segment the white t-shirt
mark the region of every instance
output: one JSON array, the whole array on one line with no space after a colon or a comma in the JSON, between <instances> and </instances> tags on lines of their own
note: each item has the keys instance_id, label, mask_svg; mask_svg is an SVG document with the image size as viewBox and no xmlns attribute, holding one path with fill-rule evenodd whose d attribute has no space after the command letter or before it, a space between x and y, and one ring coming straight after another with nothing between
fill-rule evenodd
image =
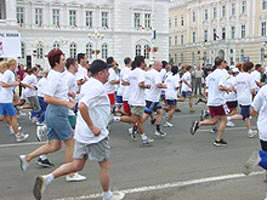
<instances>
[{"instance_id":1,"label":"white t-shirt","mask_svg":"<svg viewBox=\"0 0 267 200\"><path fill-rule=\"evenodd\" d=\"M63 100L68 101L68 87L66 82L64 79L63 73L58 72L52 69L51 69L48 75L47 80L47 84L44 91L44 94L50 96L54 97L60 100Z\"/></svg>"},{"instance_id":2,"label":"white t-shirt","mask_svg":"<svg viewBox=\"0 0 267 200\"><path fill-rule=\"evenodd\" d=\"M182 77L181 80L183 81L184 80L189 84L193 83L192 82L192 78L191 73L187 71ZM192 88L191 88L186 84L183 82L182 82L182 86L181 91L184 92L192 92Z\"/></svg>"},{"instance_id":3,"label":"white t-shirt","mask_svg":"<svg viewBox=\"0 0 267 200\"><path fill-rule=\"evenodd\" d=\"M33 74L29 75L28 75L23 79L22 83L25 84L35 87L36 87L38 82L37 77ZM24 97L27 97L25 98L30 97L37 96L37 90L35 90L31 89L27 87L25 88L24 89Z\"/></svg>"},{"instance_id":4,"label":"white t-shirt","mask_svg":"<svg viewBox=\"0 0 267 200\"><path fill-rule=\"evenodd\" d=\"M230 102L237 101L237 94L234 92L230 92L228 93L224 92L224 96L226 100L226 102ZM225 85L225 87L230 88L230 87L234 87L235 77L231 76L226 80Z\"/></svg>"},{"instance_id":5,"label":"white t-shirt","mask_svg":"<svg viewBox=\"0 0 267 200\"><path fill-rule=\"evenodd\" d=\"M38 88L37 92L39 97L44 97L44 91L47 84L47 79L48 78L44 77L40 79L37 84L37 88Z\"/></svg>"},{"instance_id":6,"label":"white t-shirt","mask_svg":"<svg viewBox=\"0 0 267 200\"><path fill-rule=\"evenodd\" d=\"M219 90L219 86L225 86L226 79L230 77L229 76L227 72L226 72L222 69L216 69L215 71L211 73L207 76L206 81L208 88L208 100L207 105L210 106L220 106L225 104L226 102L223 91Z\"/></svg>"},{"instance_id":7,"label":"white t-shirt","mask_svg":"<svg viewBox=\"0 0 267 200\"><path fill-rule=\"evenodd\" d=\"M145 74L146 72L139 68L137 68L130 72L130 73L126 81L130 83L129 90L129 97L128 101L129 105L136 106L145 106L145 89L139 87L139 83L144 82L145 82Z\"/></svg>"},{"instance_id":8,"label":"white t-shirt","mask_svg":"<svg viewBox=\"0 0 267 200\"><path fill-rule=\"evenodd\" d=\"M89 128L79 112L78 113L76 128L74 137L76 141L88 144L97 143L107 137L108 137L109 133L107 127L110 114L110 106L109 99L107 95L106 90L103 84L99 81L94 78L90 78L81 88L81 97L80 102L84 103L88 108L88 112L91 119L95 127L99 128L101 131L100 135L96 137L92 132L90 128Z\"/></svg>"},{"instance_id":9,"label":"white t-shirt","mask_svg":"<svg viewBox=\"0 0 267 200\"><path fill-rule=\"evenodd\" d=\"M115 84L111 84L110 81L119 80L119 78L114 69L112 68L110 68L109 71L109 76L108 80L104 85L107 91L107 94L111 94L115 92L116 87Z\"/></svg>"},{"instance_id":10,"label":"white t-shirt","mask_svg":"<svg viewBox=\"0 0 267 200\"><path fill-rule=\"evenodd\" d=\"M255 82L256 83L256 81L259 82L261 82L261 73L256 70L254 70L251 74L251 76ZM257 83L256 86L256 91L258 92L260 88L260 87L257 86Z\"/></svg>"},{"instance_id":11,"label":"white t-shirt","mask_svg":"<svg viewBox=\"0 0 267 200\"><path fill-rule=\"evenodd\" d=\"M256 85L255 81L251 76L251 74L243 72L240 72L236 77L235 81L234 82L234 87L236 88L237 92L237 96L238 102L239 104L244 106L246 105L250 105L252 102L252 95L251 91L252 89L256 89Z\"/></svg>"},{"instance_id":12,"label":"white t-shirt","mask_svg":"<svg viewBox=\"0 0 267 200\"><path fill-rule=\"evenodd\" d=\"M167 88L165 92L165 98L168 100L173 100L177 99L177 89L180 85L180 78L179 74L174 75L168 76L168 77L165 81L166 86L167 84Z\"/></svg>"},{"instance_id":13,"label":"white t-shirt","mask_svg":"<svg viewBox=\"0 0 267 200\"><path fill-rule=\"evenodd\" d=\"M74 75L68 71L66 70L67 71L63 72L63 77L67 84L68 90L68 92L72 92L77 93L78 89L79 89L76 79L75 75ZM69 111L68 115L70 116L74 116L75 114L73 110L69 109ZM69 96L69 100L74 101L76 100L74 99L70 97Z\"/></svg>"},{"instance_id":14,"label":"white t-shirt","mask_svg":"<svg viewBox=\"0 0 267 200\"><path fill-rule=\"evenodd\" d=\"M123 97L123 101L128 101L129 97L129 92L130 94L129 88L131 87L127 86L124 86L124 90L122 95ZM126 67L125 66L123 75L122 79L125 81L128 79L129 75L131 72L130 68Z\"/></svg>"},{"instance_id":15,"label":"white t-shirt","mask_svg":"<svg viewBox=\"0 0 267 200\"><path fill-rule=\"evenodd\" d=\"M264 141L267 141L267 86L265 85L260 89L258 93L254 99L253 103L250 105L259 113L257 123L257 127L259 131L259 138Z\"/></svg>"},{"instance_id":16,"label":"white t-shirt","mask_svg":"<svg viewBox=\"0 0 267 200\"><path fill-rule=\"evenodd\" d=\"M88 70L87 69L83 67L79 64L78 67L78 71L75 73L76 81L79 80L83 80L88 79Z\"/></svg>"},{"instance_id":17,"label":"white t-shirt","mask_svg":"<svg viewBox=\"0 0 267 200\"><path fill-rule=\"evenodd\" d=\"M14 87L3 88L2 86L0 93L0 103L13 103L13 91ZM2 76L2 80L1 81L5 83L10 84L15 82L15 75L12 71L8 69L9 70L6 70Z\"/></svg>"},{"instance_id":18,"label":"white t-shirt","mask_svg":"<svg viewBox=\"0 0 267 200\"><path fill-rule=\"evenodd\" d=\"M151 85L151 88L147 90L145 99L148 101L155 102L159 102L160 98L160 93L161 89L156 86L157 84L162 83L162 78L161 80L160 72L159 72L154 69L149 70L151 71L146 72L146 80L147 84Z\"/></svg>"},{"instance_id":19,"label":"white t-shirt","mask_svg":"<svg viewBox=\"0 0 267 200\"><path fill-rule=\"evenodd\" d=\"M122 96L124 92L125 88L126 87L122 85L122 82L124 74L128 67L123 67L120 72L119 76L120 84L118 88L117 94L118 96Z\"/></svg>"}]
</instances>

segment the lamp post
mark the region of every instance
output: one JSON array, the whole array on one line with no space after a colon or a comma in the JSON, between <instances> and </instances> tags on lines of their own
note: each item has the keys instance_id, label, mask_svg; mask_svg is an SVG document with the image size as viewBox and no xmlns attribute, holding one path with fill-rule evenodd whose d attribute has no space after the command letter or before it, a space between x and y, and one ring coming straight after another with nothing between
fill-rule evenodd
<instances>
[{"instance_id":1,"label":"lamp post","mask_svg":"<svg viewBox=\"0 0 267 200\"><path fill-rule=\"evenodd\" d=\"M95 56L96 60L99 53L100 53L100 49L98 49L98 42L104 39L104 34L100 33L97 29L93 32L88 33L88 36L89 40L93 41L95 44L95 49L94 49L89 53L94 54L95 54Z\"/></svg>"}]
</instances>

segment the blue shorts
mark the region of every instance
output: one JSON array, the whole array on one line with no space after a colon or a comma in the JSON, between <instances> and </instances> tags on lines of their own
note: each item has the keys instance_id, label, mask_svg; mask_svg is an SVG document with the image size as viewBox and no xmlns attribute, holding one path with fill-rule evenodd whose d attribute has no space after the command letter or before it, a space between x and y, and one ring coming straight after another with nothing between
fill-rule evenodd
<instances>
[{"instance_id":1,"label":"blue shorts","mask_svg":"<svg viewBox=\"0 0 267 200\"><path fill-rule=\"evenodd\" d=\"M182 91L182 97L187 98L185 97L190 98L192 97L192 92L189 91L185 92L187 91Z\"/></svg>"},{"instance_id":2,"label":"blue shorts","mask_svg":"<svg viewBox=\"0 0 267 200\"><path fill-rule=\"evenodd\" d=\"M177 104L177 100L175 99L172 100L168 99L166 101L168 106L169 104L171 106L172 105L176 105Z\"/></svg>"},{"instance_id":3,"label":"blue shorts","mask_svg":"<svg viewBox=\"0 0 267 200\"><path fill-rule=\"evenodd\" d=\"M158 111L157 110L162 108L160 103L158 102L156 102L146 101L146 105L144 109L144 111L145 113L150 115L151 114L154 112Z\"/></svg>"},{"instance_id":4,"label":"blue shorts","mask_svg":"<svg viewBox=\"0 0 267 200\"><path fill-rule=\"evenodd\" d=\"M242 116L244 121L245 119L250 117L250 106L248 105L246 106L240 105L241 110L240 113Z\"/></svg>"},{"instance_id":5,"label":"blue shorts","mask_svg":"<svg viewBox=\"0 0 267 200\"><path fill-rule=\"evenodd\" d=\"M10 116L14 116L16 115L16 111L14 106L13 103L0 103L0 116L4 116L6 115Z\"/></svg>"},{"instance_id":6,"label":"blue shorts","mask_svg":"<svg viewBox=\"0 0 267 200\"><path fill-rule=\"evenodd\" d=\"M48 130L47 135L47 139L50 140L54 139L62 141L65 141L71 138L74 134L70 123L68 117L68 108L64 106L61 106L50 104L49 103L46 110L45 119Z\"/></svg>"},{"instance_id":7,"label":"blue shorts","mask_svg":"<svg viewBox=\"0 0 267 200\"><path fill-rule=\"evenodd\" d=\"M123 104L123 100L122 96L116 96L116 103L119 104Z\"/></svg>"}]
</instances>

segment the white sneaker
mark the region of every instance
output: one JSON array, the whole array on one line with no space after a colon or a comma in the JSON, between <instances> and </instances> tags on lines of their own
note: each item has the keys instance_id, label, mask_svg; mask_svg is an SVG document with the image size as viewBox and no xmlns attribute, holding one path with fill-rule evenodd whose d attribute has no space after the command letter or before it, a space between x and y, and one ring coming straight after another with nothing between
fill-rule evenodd
<instances>
[{"instance_id":1,"label":"white sneaker","mask_svg":"<svg viewBox=\"0 0 267 200\"><path fill-rule=\"evenodd\" d=\"M42 137L43 135L42 130L42 126L37 126L36 129L36 137L39 142L42 141Z\"/></svg>"},{"instance_id":2,"label":"white sneaker","mask_svg":"<svg viewBox=\"0 0 267 200\"><path fill-rule=\"evenodd\" d=\"M20 155L19 157L20 163L20 167L22 171L26 171L29 166L29 164L25 159L26 156L24 155Z\"/></svg>"},{"instance_id":3,"label":"white sneaker","mask_svg":"<svg viewBox=\"0 0 267 200\"><path fill-rule=\"evenodd\" d=\"M124 199L125 195L125 193L121 192L112 192L112 196L108 199L102 199L105 200L120 200Z\"/></svg>"},{"instance_id":4,"label":"white sneaker","mask_svg":"<svg viewBox=\"0 0 267 200\"><path fill-rule=\"evenodd\" d=\"M18 133L16 136L16 141L18 142L22 142L26 140L29 136L28 134Z\"/></svg>"},{"instance_id":5,"label":"white sneaker","mask_svg":"<svg viewBox=\"0 0 267 200\"><path fill-rule=\"evenodd\" d=\"M47 180L44 176L38 176L35 181L35 182L33 190L33 194L36 200L41 200L42 198L42 196L47 186L48 185Z\"/></svg>"},{"instance_id":6,"label":"white sneaker","mask_svg":"<svg viewBox=\"0 0 267 200\"><path fill-rule=\"evenodd\" d=\"M254 151L250 157L247 161L244 166L243 172L245 175L249 175L260 161L261 159L259 155L258 151Z\"/></svg>"},{"instance_id":7,"label":"white sneaker","mask_svg":"<svg viewBox=\"0 0 267 200\"><path fill-rule=\"evenodd\" d=\"M69 182L78 182L83 181L87 179L86 177L81 175L77 173L76 173L72 176L67 175L66 177L66 181Z\"/></svg>"},{"instance_id":8,"label":"white sneaker","mask_svg":"<svg viewBox=\"0 0 267 200\"><path fill-rule=\"evenodd\" d=\"M14 130L13 130L12 126L9 126L10 134L11 135L15 134ZM19 132L21 129L20 125L18 128Z\"/></svg>"},{"instance_id":9,"label":"white sneaker","mask_svg":"<svg viewBox=\"0 0 267 200\"><path fill-rule=\"evenodd\" d=\"M251 138L255 137L257 134L257 130L251 130L251 128L248 132L248 137Z\"/></svg>"},{"instance_id":10,"label":"white sneaker","mask_svg":"<svg viewBox=\"0 0 267 200\"><path fill-rule=\"evenodd\" d=\"M166 121L166 123L162 126L167 127L173 127L173 124L169 123L171 122Z\"/></svg>"},{"instance_id":11,"label":"white sneaker","mask_svg":"<svg viewBox=\"0 0 267 200\"><path fill-rule=\"evenodd\" d=\"M130 135L131 133L132 135L133 129L133 127L132 127L128 129Z\"/></svg>"},{"instance_id":12,"label":"white sneaker","mask_svg":"<svg viewBox=\"0 0 267 200\"><path fill-rule=\"evenodd\" d=\"M234 127L235 126L233 122L231 121L227 121L227 122L226 126L229 127Z\"/></svg>"},{"instance_id":13,"label":"white sneaker","mask_svg":"<svg viewBox=\"0 0 267 200\"><path fill-rule=\"evenodd\" d=\"M160 137L164 137L168 134L167 133L160 130L161 131L157 131L156 129L155 134L155 135Z\"/></svg>"}]
</instances>

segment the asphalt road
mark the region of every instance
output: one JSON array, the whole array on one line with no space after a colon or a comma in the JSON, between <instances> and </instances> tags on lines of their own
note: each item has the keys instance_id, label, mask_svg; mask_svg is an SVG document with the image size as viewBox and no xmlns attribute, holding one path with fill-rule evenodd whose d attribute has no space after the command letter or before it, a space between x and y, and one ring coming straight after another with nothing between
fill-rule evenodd
<instances>
[{"instance_id":1,"label":"asphalt road","mask_svg":"<svg viewBox=\"0 0 267 200\"><path fill-rule=\"evenodd\" d=\"M111 181L111 190L122 190L126 192L126 200L237 200L263 200L266 189L264 172L260 168L256 168L256 173L250 176L245 176L241 174L243 164L253 151L260 148L258 138L248 139L243 121L235 121L236 127L226 129L224 138L228 143L227 148L216 147L212 145L215 136L209 132L209 127L203 127L195 136L189 135L189 128L193 119L198 119L202 105L196 106L197 112L192 114L188 112L187 104L181 104L182 113L176 113L174 120L175 128L163 128L169 134L164 138L157 138L154 134L154 129L148 121L145 125L145 131L147 135L154 138L155 142L150 146L144 146L138 141L132 141L128 134L128 124L116 123L111 125L110 141L112 154ZM22 173L19 168L18 156L32 151L40 145L35 138L35 127L25 116L19 119L20 124L25 132L31 135L25 143L17 144L13 136L10 136L4 122L0 122L0 200L33 200L32 190L35 177L41 174L48 174L52 169L38 168L33 161L28 171ZM64 178L56 179L48 188L44 196L45 200L100 199L101 190L98 178L99 169L97 163L89 161L81 173L88 178L85 182L77 183L67 183ZM64 148L62 151L49 155L49 159L58 166L64 162ZM256 126L254 118L251 125Z\"/></svg>"}]
</instances>

